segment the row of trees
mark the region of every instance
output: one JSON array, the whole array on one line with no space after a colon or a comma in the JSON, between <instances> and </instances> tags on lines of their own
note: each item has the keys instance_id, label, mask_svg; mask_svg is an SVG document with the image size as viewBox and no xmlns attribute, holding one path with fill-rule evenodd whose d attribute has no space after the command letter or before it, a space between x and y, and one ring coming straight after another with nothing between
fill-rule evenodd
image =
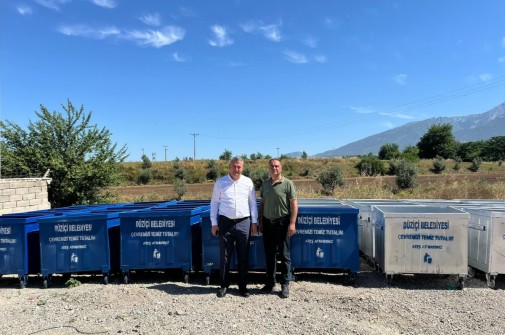
<instances>
[{"instance_id":1,"label":"row of trees","mask_svg":"<svg viewBox=\"0 0 505 335\"><path fill-rule=\"evenodd\" d=\"M86 113L82 105L78 110L68 100L66 105L62 105L63 113L50 112L41 104L40 111L36 111L37 121L29 122L26 130L11 121L0 122L1 150L1 172L5 175L21 172L25 175L45 175L50 169L49 201L53 207L62 207L75 204L86 204L107 202L111 196L103 190L119 181L118 167L128 157L126 145L119 147L111 141L111 133L105 128L100 128L91 122L91 112ZM397 144L388 143L381 147L378 156L369 155L361 159L357 166L362 175L381 175L387 173L397 175L397 183L400 188L413 187L412 176L416 174L415 162L421 158L435 159L434 164L435 172L445 170L444 159L453 158L456 162L478 160L496 161L505 159L505 136L494 137L486 141L460 143L455 140L450 124L433 125L416 145L407 147L401 153ZM343 173L337 165L319 173L316 179L328 193L343 183ZM188 174L182 166L178 166L174 185L180 197L185 191L185 182ZM142 171L138 178L138 183L149 183L152 178L151 163L145 155L142 159ZM244 174L252 178L257 187L269 175L266 170L253 170L245 168ZM221 173L216 162L211 160L208 164L207 180L219 179ZM258 152L241 158L254 160L272 158ZM218 159L229 160L232 156L232 152L226 149ZM304 151L300 157L305 160L309 155ZM386 170L383 160L389 160L389 166Z\"/></svg>"}]
</instances>

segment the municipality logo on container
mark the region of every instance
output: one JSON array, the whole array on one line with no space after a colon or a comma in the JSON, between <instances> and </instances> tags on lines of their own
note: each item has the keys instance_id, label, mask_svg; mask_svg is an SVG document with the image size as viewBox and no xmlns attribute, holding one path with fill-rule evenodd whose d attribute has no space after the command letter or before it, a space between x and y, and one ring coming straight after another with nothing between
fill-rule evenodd
<instances>
[{"instance_id":1,"label":"municipality logo on container","mask_svg":"<svg viewBox=\"0 0 505 335\"><path fill-rule=\"evenodd\" d=\"M70 258L71 263L78 263L78 259L79 259L77 255L74 253L71 254L71 260Z\"/></svg>"},{"instance_id":2,"label":"municipality logo on container","mask_svg":"<svg viewBox=\"0 0 505 335\"><path fill-rule=\"evenodd\" d=\"M153 258L155 259L159 259L161 258L161 254L160 251L159 251L156 249L154 249L153 254Z\"/></svg>"},{"instance_id":3,"label":"municipality logo on container","mask_svg":"<svg viewBox=\"0 0 505 335\"><path fill-rule=\"evenodd\" d=\"M324 258L324 252L319 246L316 251L316 257L322 259Z\"/></svg>"},{"instance_id":4,"label":"municipality logo on container","mask_svg":"<svg viewBox=\"0 0 505 335\"><path fill-rule=\"evenodd\" d=\"M432 262L432 257L427 253L425 253L424 258L424 263L429 264L433 263Z\"/></svg>"}]
</instances>

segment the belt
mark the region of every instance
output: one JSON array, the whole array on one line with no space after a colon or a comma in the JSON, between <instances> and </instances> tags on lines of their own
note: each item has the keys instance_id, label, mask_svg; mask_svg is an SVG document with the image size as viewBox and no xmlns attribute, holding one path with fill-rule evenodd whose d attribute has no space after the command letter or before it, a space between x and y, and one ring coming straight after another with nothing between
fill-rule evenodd
<instances>
[{"instance_id":1,"label":"belt","mask_svg":"<svg viewBox=\"0 0 505 335\"><path fill-rule=\"evenodd\" d=\"M243 221L251 217L248 217L250 216L234 219L232 219L222 215L219 215L222 217L231 222L235 223L235 224L239 222Z\"/></svg>"},{"instance_id":2,"label":"belt","mask_svg":"<svg viewBox=\"0 0 505 335\"><path fill-rule=\"evenodd\" d=\"M284 216L279 218L273 219L269 219L265 217L265 219L269 222L273 224L277 223L281 223L287 220L289 220L290 217L288 216Z\"/></svg>"}]
</instances>

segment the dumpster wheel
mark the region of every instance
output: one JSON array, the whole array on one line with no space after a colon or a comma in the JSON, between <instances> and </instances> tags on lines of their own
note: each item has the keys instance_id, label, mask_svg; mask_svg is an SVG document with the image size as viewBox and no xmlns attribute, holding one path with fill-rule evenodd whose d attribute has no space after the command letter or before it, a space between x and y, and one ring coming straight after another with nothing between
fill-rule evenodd
<instances>
[{"instance_id":1,"label":"dumpster wheel","mask_svg":"<svg viewBox=\"0 0 505 335\"><path fill-rule=\"evenodd\" d=\"M129 282L129 274L127 273L126 272L123 276L123 281L126 286Z\"/></svg>"},{"instance_id":2,"label":"dumpster wheel","mask_svg":"<svg viewBox=\"0 0 505 335\"><path fill-rule=\"evenodd\" d=\"M184 283L187 283L185 284L189 283L189 275L190 274L186 273L184 275Z\"/></svg>"},{"instance_id":3,"label":"dumpster wheel","mask_svg":"<svg viewBox=\"0 0 505 335\"><path fill-rule=\"evenodd\" d=\"M205 285L209 285L210 283L210 274L208 274L207 276L206 274L205 281Z\"/></svg>"},{"instance_id":4,"label":"dumpster wheel","mask_svg":"<svg viewBox=\"0 0 505 335\"><path fill-rule=\"evenodd\" d=\"M473 267L469 266L468 267L467 272L467 276L470 278L474 278L475 274L475 269Z\"/></svg>"},{"instance_id":5,"label":"dumpster wheel","mask_svg":"<svg viewBox=\"0 0 505 335\"><path fill-rule=\"evenodd\" d=\"M393 274L386 274L386 282L387 286L391 286L393 283Z\"/></svg>"},{"instance_id":6,"label":"dumpster wheel","mask_svg":"<svg viewBox=\"0 0 505 335\"><path fill-rule=\"evenodd\" d=\"M44 277L43 282L43 288L46 289L50 286L50 282L49 277Z\"/></svg>"},{"instance_id":7,"label":"dumpster wheel","mask_svg":"<svg viewBox=\"0 0 505 335\"><path fill-rule=\"evenodd\" d=\"M103 274L103 281L105 285L108 285L109 281L109 274Z\"/></svg>"},{"instance_id":8,"label":"dumpster wheel","mask_svg":"<svg viewBox=\"0 0 505 335\"><path fill-rule=\"evenodd\" d=\"M463 277L459 277L458 280L459 284L458 288L461 290L464 290L465 286L465 278Z\"/></svg>"},{"instance_id":9,"label":"dumpster wheel","mask_svg":"<svg viewBox=\"0 0 505 335\"><path fill-rule=\"evenodd\" d=\"M18 284L20 284L20 288L22 289L26 287L27 277L25 276L23 276L19 278L20 283Z\"/></svg>"},{"instance_id":10,"label":"dumpster wheel","mask_svg":"<svg viewBox=\"0 0 505 335\"><path fill-rule=\"evenodd\" d=\"M495 283L497 275L493 275L488 273L486 273L487 286L492 289L495 289Z\"/></svg>"}]
</instances>

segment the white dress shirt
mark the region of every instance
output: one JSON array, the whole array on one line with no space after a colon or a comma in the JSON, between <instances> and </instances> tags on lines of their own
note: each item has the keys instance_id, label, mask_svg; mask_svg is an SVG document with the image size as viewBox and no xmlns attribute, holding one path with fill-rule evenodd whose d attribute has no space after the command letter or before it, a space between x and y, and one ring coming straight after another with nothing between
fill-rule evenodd
<instances>
[{"instance_id":1,"label":"white dress shirt","mask_svg":"<svg viewBox=\"0 0 505 335\"><path fill-rule=\"evenodd\" d=\"M212 225L214 226L218 224L218 215L222 215L232 219L237 219L250 216L252 223L257 224L258 220L258 215L255 189L252 180L242 174L236 182L228 174L220 178L215 182L211 202L211 208L210 217Z\"/></svg>"}]
</instances>

